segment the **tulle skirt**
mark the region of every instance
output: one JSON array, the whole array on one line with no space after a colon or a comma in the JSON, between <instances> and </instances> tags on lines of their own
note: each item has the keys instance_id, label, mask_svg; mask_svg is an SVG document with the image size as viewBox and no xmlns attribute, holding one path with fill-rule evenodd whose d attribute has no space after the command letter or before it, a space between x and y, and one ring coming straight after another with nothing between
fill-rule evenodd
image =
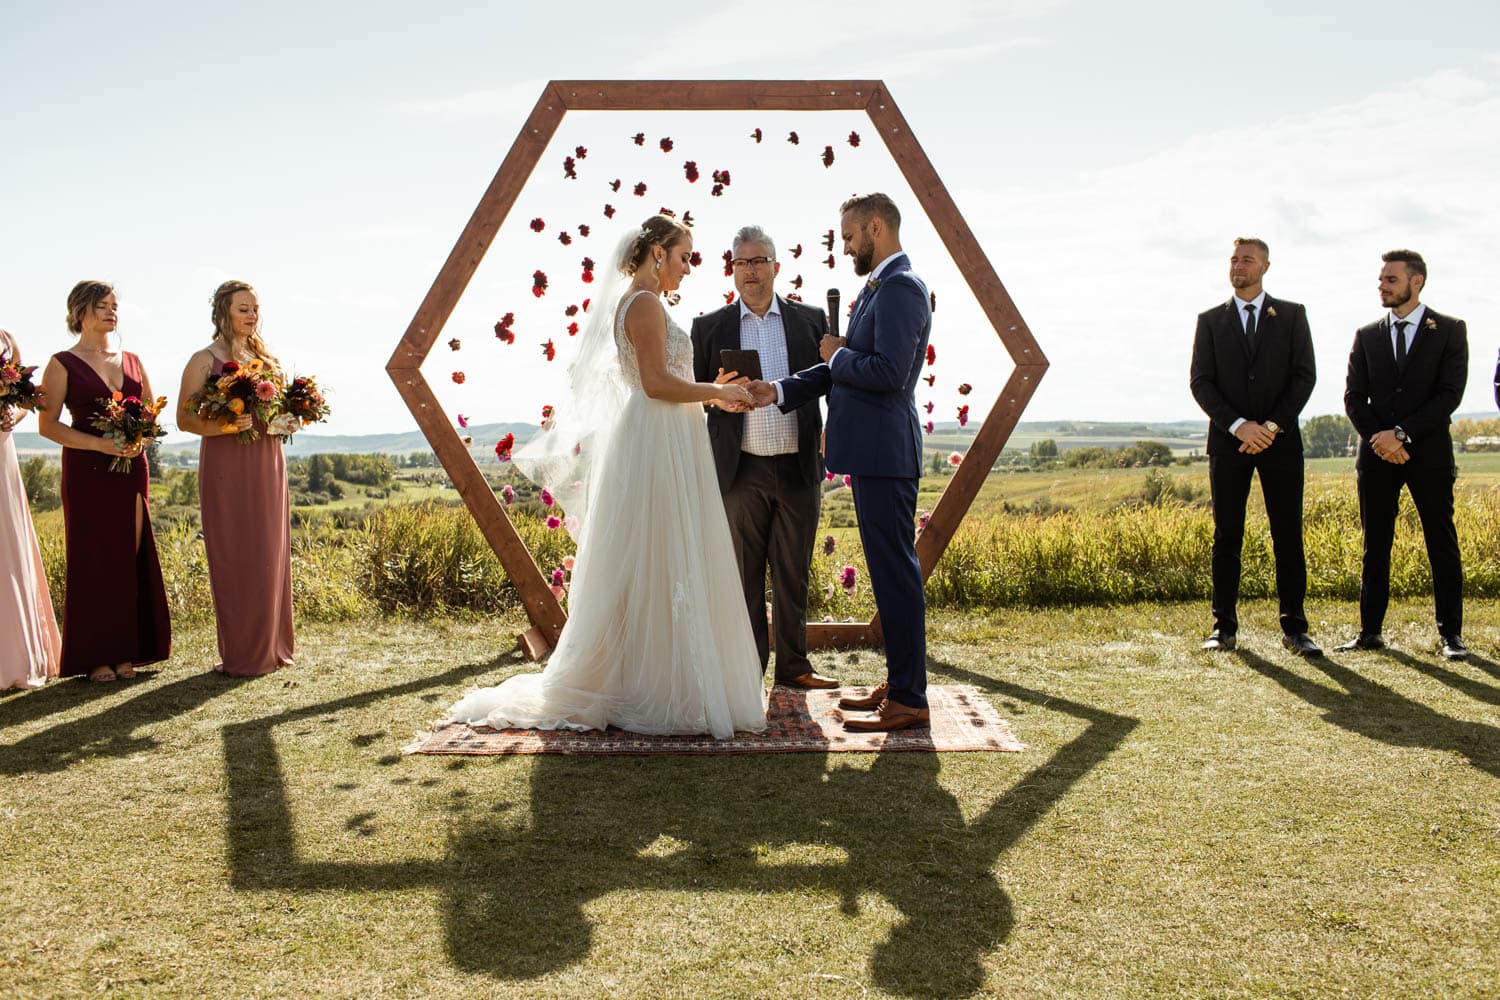
<instances>
[{"instance_id":1,"label":"tulle skirt","mask_svg":"<svg viewBox=\"0 0 1500 1000\"><path fill-rule=\"evenodd\" d=\"M449 710L449 720L497 728L602 729L610 725L645 734L708 734L725 739L738 730L759 732L765 728L765 701L761 669L746 614L740 580L700 405L656 402L637 390L626 402L619 421L594 470L593 501L579 543L572 583L568 622L543 672L512 677L498 686L471 692Z\"/></svg>"}]
</instances>

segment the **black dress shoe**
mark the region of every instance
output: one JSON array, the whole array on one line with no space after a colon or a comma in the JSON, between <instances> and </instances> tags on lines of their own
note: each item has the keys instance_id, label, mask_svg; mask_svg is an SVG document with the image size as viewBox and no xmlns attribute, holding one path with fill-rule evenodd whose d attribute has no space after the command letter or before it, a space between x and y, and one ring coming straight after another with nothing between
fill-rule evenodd
<instances>
[{"instance_id":1,"label":"black dress shoe","mask_svg":"<svg viewBox=\"0 0 1500 1000\"><path fill-rule=\"evenodd\" d=\"M1200 648L1206 651L1233 651L1236 647L1236 636L1232 633L1227 633L1216 628L1202 644Z\"/></svg>"},{"instance_id":2,"label":"black dress shoe","mask_svg":"<svg viewBox=\"0 0 1500 1000\"><path fill-rule=\"evenodd\" d=\"M1287 633L1282 636L1282 645L1300 656L1308 658L1317 658L1323 656L1323 650L1311 640L1307 633Z\"/></svg>"},{"instance_id":3,"label":"black dress shoe","mask_svg":"<svg viewBox=\"0 0 1500 1000\"><path fill-rule=\"evenodd\" d=\"M1441 644L1440 653L1443 658L1452 661L1461 661L1466 659L1471 653L1458 635L1441 636Z\"/></svg>"},{"instance_id":4,"label":"black dress shoe","mask_svg":"<svg viewBox=\"0 0 1500 1000\"><path fill-rule=\"evenodd\" d=\"M1336 647L1336 652L1369 651L1383 649L1387 645L1380 634L1361 632L1353 639Z\"/></svg>"}]
</instances>

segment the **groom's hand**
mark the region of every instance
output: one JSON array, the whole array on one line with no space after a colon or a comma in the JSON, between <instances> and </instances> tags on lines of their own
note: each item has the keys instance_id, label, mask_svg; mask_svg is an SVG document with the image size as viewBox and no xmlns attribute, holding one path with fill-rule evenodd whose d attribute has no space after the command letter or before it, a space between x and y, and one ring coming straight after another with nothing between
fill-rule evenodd
<instances>
[{"instance_id":1,"label":"groom's hand","mask_svg":"<svg viewBox=\"0 0 1500 1000\"><path fill-rule=\"evenodd\" d=\"M747 386L755 402L756 407L763 407L777 403L777 391L773 385L764 381L755 380L748 382Z\"/></svg>"},{"instance_id":2,"label":"groom's hand","mask_svg":"<svg viewBox=\"0 0 1500 1000\"><path fill-rule=\"evenodd\" d=\"M835 336L831 334L825 334L822 338L819 350L821 359L825 362L829 362L836 351L847 345L847 338Z\"/></svg>"}]
</instances>

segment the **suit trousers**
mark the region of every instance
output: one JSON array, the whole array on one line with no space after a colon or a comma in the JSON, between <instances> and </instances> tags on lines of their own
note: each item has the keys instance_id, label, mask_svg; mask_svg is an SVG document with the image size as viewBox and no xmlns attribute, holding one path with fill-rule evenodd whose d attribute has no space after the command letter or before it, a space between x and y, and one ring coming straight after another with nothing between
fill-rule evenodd
<instances>
[{"instance_id":1,"label":"suit trousers","mask_svg":"<svg viewBox=\"0 0 1500 1000\"><path fill-rule=\"evenodd\" d=\"M766 457L741 452L733 485L723 498L739 567L751 627L763 673L769 661L770 645L765 606L766 575L769 564L776 654L775 680L782 683L812 670L807 653L806 619L812 554L818 526L822 484L803 485L800 455L795 453Z\"/></svg>"},{"instance_id":2,"label":"suit trousers","mask_svg":"<svg viewBox=\"0 0 1500 1000\"><path fill-rule=\"evenodd\" d=\"M919 479L911 478L855 476L852 480L853 498L859 531L884 640L889 688L887 697L907 707L927 709L926 687L925 598L921 568L915 549L915 518Z\"/></svg>"},{"instance_id":3,"label":"suit trousers","mask_svg":"<svg viewBox=\"0 0 1500 1000\"><path fill-rule=\"evenodd\" d=\"M1401 488L1407 486L1420 520L1431 570L1437 626L1441 635L1461 636L1462 622L1462 566L1454 519L1454 473L1451 465L1418 467L1412 462L1397 466L1372 456L1361 456L1362 462L1357 471L1357 486L1364 539L1360 599L1361 632L1380 633L1389 602L1390 563Z\"/></svg>"},{"instance_id":4,"label":"suit trousers","mask_svg":"<svg viewBox=\"0 0 1500 1000\"><path fill-rule=\"evenodd\" d=\"M1286 634L1306 633L1308 626L1304 611L1307 577L1303 537L1304 454L1288 450L1279 453L1275 445L1258 455L1234 452L1209 458L1209 473L1214 521L1212 556L1212 611L1216 629L1232 635L1238 632L1237 604L1240 586L1245 517L1252 479L1258 471L1272 539L1281 630Z\"/></svg>"}]
</instances>

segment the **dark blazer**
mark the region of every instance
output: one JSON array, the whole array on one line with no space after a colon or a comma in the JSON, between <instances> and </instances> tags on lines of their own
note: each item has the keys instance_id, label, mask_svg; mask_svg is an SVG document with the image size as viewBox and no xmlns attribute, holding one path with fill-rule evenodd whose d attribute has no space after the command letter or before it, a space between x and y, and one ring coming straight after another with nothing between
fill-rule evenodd
<instances>
[{"instance_id":1,"label":"dark blazer","mask_svg":"<svg viewBox=\"0 0 1500 1000\"><path fill-rule=\"evenodd\" d=\"M1190 391L1210 419L1206 450L1209 456L1239 453L1240 442L1228 429L1237 419L1277 422L1282 431L1267 453L1280 449L1301 454L1302 444L1298 419L1315 386L1316 374L1312 340L1304 305L1266 295L1257 324L1257 348L1252 352L1242 326L1235 297L1198 315L1190 372Z\"/></svg>"},{"instance_id":2,"label":"dark blazer","mask_svg":"<svg viewBox=\"0 0 1500 1000\"><path fill-rule=\"evenodd\" d=\"M717 375L721 349L740 349L740 304L736 302L694 319L691 326L695 379L701 382L712 382ZM783 326L787 341L789 372L794 373L818 364L820 340L829 327L823 310L778 296ZM721 491L727 493L734 482L741 452L745 415L710 407L707 418L707 426ZM798 410L798 458L803 485L813 485L825 476L819 447L823 420L818 406Z\"/></svg>"},{"instance_id":3,"label":"dark blazer","mask_svg":"<svg viewBox=\"0 0 1500 1000\"><path fill-rule=\"evenodd\" d=\"M1399 425L1411 439L1406 446L1412 463L1454 468L1450 428L1451 416L1461 402L1467 380L1468 350L1466 323L1427 307L1402 372L1397 370L1388 315L1357 330L1349 360L1344 399L1346 411L1361 438L1356 465L1381 461L1367 442L1376 433Z\"/></svg>"},{"instance_id":4,"label":"dark blazer","mask_svg":"<svg viewBox=\"0 0 1500 1000\"><path fill-rule=\"evenodd\" d=\"M922 432L914 397L931 332L931 308L927 287L911 269L909 258L901 252L885 267L875 291L863 290L855 303L847 334L847 350L840 351L831 364L824 363L797 373L781 382L784 395L783 411L801 407L824 394L829 395L826 464L836 472L861 476L920 478L922 467Z\"/></svg>"}]
</instances>

